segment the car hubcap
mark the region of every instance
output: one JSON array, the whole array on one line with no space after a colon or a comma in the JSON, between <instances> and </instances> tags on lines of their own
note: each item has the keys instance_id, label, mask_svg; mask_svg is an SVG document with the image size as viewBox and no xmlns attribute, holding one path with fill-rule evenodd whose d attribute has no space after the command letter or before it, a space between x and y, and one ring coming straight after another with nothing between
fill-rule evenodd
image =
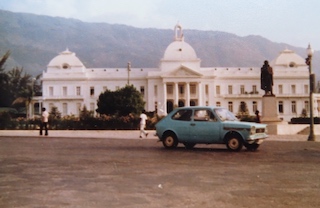
<instances>
[{"instance_id":1,"label":"car hubcap","mask_svg":"<svg viewBox=\"0 0 320 208\"><path fill-rule=\"evenodd\" d=\"M168 137L167 136L166 141L167 146L172 146L173 144L173 138L172 137Z\"/></svg>"},{"instance_id":2,"label":"car hubcap","mask_svg":"<svg viewBox=\"0 0 320 208\"><path fill-rule=\"evenodd\" d=\"M239 143L237 139L234 138L230 140L229 143L230 148L235 149L237 149L239 145Z\"/></svg>"}]
</instances>

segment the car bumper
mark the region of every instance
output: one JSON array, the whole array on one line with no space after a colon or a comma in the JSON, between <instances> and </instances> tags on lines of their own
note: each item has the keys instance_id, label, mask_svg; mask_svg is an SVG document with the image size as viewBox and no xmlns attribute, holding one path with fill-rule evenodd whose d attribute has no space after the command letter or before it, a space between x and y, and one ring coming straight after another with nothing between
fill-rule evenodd
<instances>
[{"instance_id":1,"label":"car bumper","mask_svg":"<svg viewBox=\"0 0 320 208\"><path fill-rule=\"evenodd\" d=\"M249 136L246 140L247 142L251 144L254 143L261 144L268 136L268 135L264 133L259 133L261 134L254 134Z\"/></svg>"}]
</instances>

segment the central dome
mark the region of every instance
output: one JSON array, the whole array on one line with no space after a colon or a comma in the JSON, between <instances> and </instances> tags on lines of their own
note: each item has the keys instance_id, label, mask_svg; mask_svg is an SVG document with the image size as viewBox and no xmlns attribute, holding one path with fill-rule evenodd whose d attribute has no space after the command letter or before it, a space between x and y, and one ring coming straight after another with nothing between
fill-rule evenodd
<instances>
[{"instance_id":1,"label":"central dome","mask_svg":"<svg viewBox=\"0 0 320 208\"><path fill-rule=\"evenodd\" d=\"M198 59L196 54L193 48L187 43L182 40L180 41L175 41L170 44L165 51L163 59L164 60L178 61L185 60L194 60Z\"/></svg>"},{"instance_id":2,"label":"central dome","mask_svg":"<svg viewBox=\"0 0 320 208\"><path fill-rule=\"evenodd\" d=\"M183 31L182 33L182 28L178 23L175 27L175 41L170 44L165 51L164 55L163 60L174 61L191 61L196 60L198 59L194 49L187 43L184 40Z\"/></svg>"}]
</instances>

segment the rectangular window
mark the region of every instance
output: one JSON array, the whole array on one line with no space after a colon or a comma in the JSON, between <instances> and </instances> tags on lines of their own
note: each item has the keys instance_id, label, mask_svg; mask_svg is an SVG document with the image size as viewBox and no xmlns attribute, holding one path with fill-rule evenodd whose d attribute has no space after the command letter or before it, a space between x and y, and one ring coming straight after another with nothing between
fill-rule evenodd
<instances>
[{"instance_id":1,"label":"rectangular window","mask_svg":"<svg viewBox=\"0 0 320 208\"><path fill-rule=\"evenodd\" d=\"M304 85L304 92L305 94L309 94L309 86L308 85Z\"/></svg>"},{"instance_id":2,"label":"rectangular window","mask_svg":"<svg viewBox=\"0 0 320 208\"><path fill-rule=\"evenodd\" d=\"M231 112L233 112L233 103L232 102L228 102L228 110Z\"/></svg>"},{"instance_id":3,"label":"rectangular window","mask_svg":"<svg viewBox=\"0 0 320 208\"><path fill-rule=\"evenodd\" d=\"M194 84L190 84L190 94L196 94L196 85Z\"/></svg>"},{"instance_id":4,"label":"rectangular window","mask_svg":"<svg viewBox=\"0 0 320 208\"><path fill-rule=\"evenodd\" d=\"M279 101L278 105L278 109L279 113L283 113L284 112L283 105L283 101Z\"/></svg>"},{"instance_id":5,"label":"rectangular window","mask_svg":"<svg viewBox=\"0 0 320 208\"><path fill-rule=\"evenodd\" d=\"M81 95L81 88L82 87L78 86L76 88L76 95L79 96Z\"/></svg>"},{"instance_id":6,"label":"rectangular window","mask_svg":"<svg viewBox=\"0 0 320 208\"><path fill-rule=\"evenodd\" d=\"M209 85L205 85L205 94L208 95L209 93Z\"/></svg>"},{"instance_id":7,"label":"rectangular window","mask_svg":"<svg viewBox=\"0 0 320 208\"><path fill-rule=\"evenodd\" d=\"M154 94L156 97L158 93L158 89L157 85L154 85Z\"/></svg>"},{"instance_id":8,"label":"rectangular window","mask_svg":"<svg viewBox=\"0 0 320 208\"><path fill-rule=\"evenodd\" d=\"M81 103L77 103L77 115L80 116L81 108Z\"/></svg>"},{"instance_id":9,"label":"rectangular window","mask_svg":"<svg viewBox=\"0 0 320 208\"><path fill-rule=\"evenodd\" d=\"M221 102L216 102L216 106L219 107L221 107Z\"/></svg>"},{"instance_id":10,"label":"rectangular window","mask_svg":"<svg viewBox=\"0 0 320 208\"><path fill-rule=\"evenodd\" d=\"M179 85L179 94L184 94L184 85Z\"/></svg>"},{"instance_id":11,"label":"rectangular window","mask_svg":"<svg viewBox=\"0 0 320 208\"><path fill-rule=\"evenodd\" d=\"M65 85L63 88L63 96L67 96L67 87Z\"/></svg>"},{"instance_id":12,"label":"rectangular window","mask_svg":"<svg viewBox=\"0 0 320 208\"><path fill-rule=\"evenodd\" d=\"M257 103L258 102L254 101L252 103L253 109L252 109L254 113L258 110Z\"/></svg>"},{"instance_id":13,"label":"rectangular window","mask_svg":"<svg viewBox=\"0 0 320 208\"><path fill-rule=\"evenodd\" d=\"M258 94L257 87L258 86L254 85L253 84L252 89L253 94Z\"/></svg>"},{"instance_id":14,"label":"rectangular window","mask_svg":"<svg viewBox=\"0 0 320 208\"><path fill-rule=\"evenodd\" d=\"M228 85L228 94L233 94L233 90L232 85Z\"/></svg>"},{"instance_id":15,"label":"rectangular window","mask_svg":"<svg viewBox=\"0 0 320 208\"><path fill-rule=\"evenodd\" d=\"M173 94L173 85L169 84L167 86L167 94Z\"/></svg>"},{"instance_id":16,"label":"rectangular window","mask_svg":"<svg viewBox=\"0 0 320 208\"><path fill-rule=\"evenodd\" d=\"M291 85L291 92L292 94L296 94L296 86L295 85Z\"/></svg>"},{"instance_id":17,"label":"rectangular window","mask_svg":"<svg viewBox=\"0 0 320 208\"><path fill-rule=\"evenodd\" d=\"M304 109L307 111L305 112L309 112L309 101L304 101Z\"/></svg>"},{"instance_id":18,"label":"rectangular window","mask_svg":"<svg viewBox=\"0 0 320 208\"><path fill-rule=\"evenodd\" d=\"M292 101L291 104L292 113L296 113L296 101Z\"/></svg>"},{"instance_id":19,"label":"rectangular window","mask_svg":"<svg viewBox=\"0 0 320 208\"><path fill-rule=\"evenodd\" d=\"M95 91L94 93L94 87L92 85L90 88L90 96L94 96Z\"/></svg>"},{"instance_id":20,"label":"rectangular window","mask_svg":"<svg viewBox=\"0 0 320 208\"><path fill-rule=\"evenodd\" d=\"M220 93L220 86L218 84L216 87L216 94L219 95L220 95L221 91Z\"/></svg>"},{"instance_id":21,"label":"rectangular window","mask_svg":"<svg viewBox=\"0 0 320 208\"><path fill-rule=\"evenodd\" d=\"M278 88L279 94L283 94L283 85L278 85Z\"/></svg>"},{"instance_id":22,"label":"rectangular window","mask_svg":"<svg viewBox=\"0 0 320 208\"><path fill-rule=\"evenodd\" d=\"M145 90L144 86L140 86L140 92L142 95L143 97L145 94Z\"/></svg>"},{"instance_id":23,"label":"rectangular window","mask_svg":"<svg viewBox=\"0 0 320 208\"><path fill-rule=\"evenodd\" d=\"M53 96L54 94L54 92L53 87L49 87L49 96Z\"/></svg>"},{"instance_id":24,"label":"rectangular window","mask_svg":"<svg viewBox=\"0 0 320 208\"><path fill-rule=\"evenodd\" d=\"M68 108L67 103L63 103L62 106L63 107L62 111L62 115L64 115L64 116L68 114Z\"/></svg>"},{"instance_id":25,"label":"rectangular window","mask_svg":"<svg viewBox=\"0 0 320 208\"><path fill-rule=\"evenodd\" d=\"M245 87L246 86L242 85L240 87L240 94L245 94Z\"/></svg>"}]
</instances>

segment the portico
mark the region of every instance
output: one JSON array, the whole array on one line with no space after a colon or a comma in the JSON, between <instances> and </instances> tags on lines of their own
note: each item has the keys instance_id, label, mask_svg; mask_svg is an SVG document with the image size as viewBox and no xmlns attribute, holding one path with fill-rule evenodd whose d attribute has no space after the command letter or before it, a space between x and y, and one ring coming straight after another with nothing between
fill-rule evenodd
<instances>
[{"instance_id":1,"label":"portico","mask_svg":"<svg viewBox=\"0 0 320 208\"><path fill-rule=\"evenodd\" d=\"M202 93L202 87L201 82L164 82L163 85L164 93L163 97L166 104L167 102L166 108L166 112L169 112L175 107L192 106L203 105L201 97Z\"/></svg>"}]
</instances>

